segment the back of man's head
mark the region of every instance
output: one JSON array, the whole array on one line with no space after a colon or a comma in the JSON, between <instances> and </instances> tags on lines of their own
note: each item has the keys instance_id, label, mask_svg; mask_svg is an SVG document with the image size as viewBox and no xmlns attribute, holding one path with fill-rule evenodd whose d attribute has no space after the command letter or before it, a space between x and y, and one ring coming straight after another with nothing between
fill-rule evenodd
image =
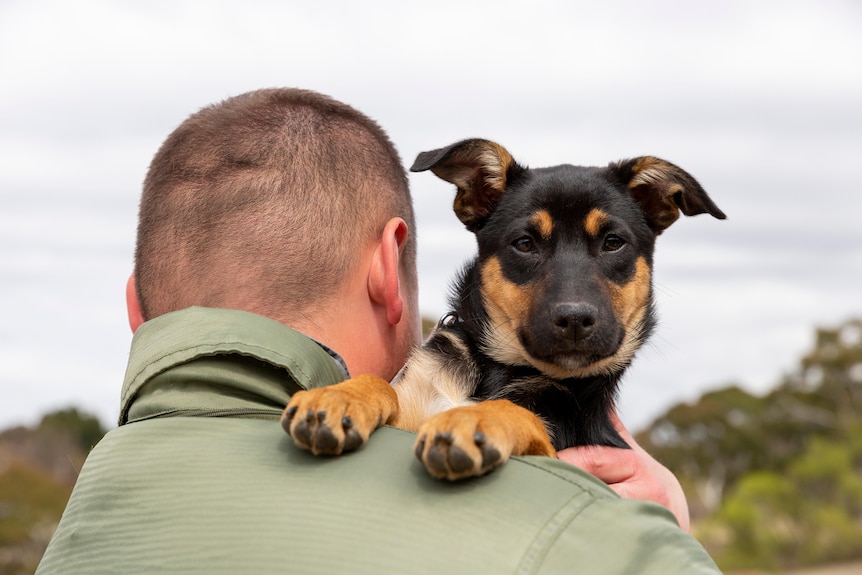
<instances>
[{"instance_id":1,"label":"back of man's head","mask_svg":"<svg viewBox=\"0 0 862 575\"><path fill-rule=\"evenodd\" d=\"M383 130L374 122L351 107L314 92L292 89L269 89L247 93L205 108L188 118L166 140L153 159L143 186L135 258L136 289L144 320L193 305L242 309L278 318L292 317L302 320L314 312L314 306L334 294L364 248L379 235L389 218L399 216L416 230L407 181L399 156ZM411 238L402 255L408 281L415 281L415 240Z\"/></svg>"}]
</instances>

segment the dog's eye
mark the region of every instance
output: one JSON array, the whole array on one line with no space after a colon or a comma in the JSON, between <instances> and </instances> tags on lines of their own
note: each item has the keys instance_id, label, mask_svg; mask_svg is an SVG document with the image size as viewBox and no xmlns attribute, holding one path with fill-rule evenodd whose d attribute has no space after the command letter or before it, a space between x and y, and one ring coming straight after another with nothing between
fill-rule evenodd
<instances>
[{"instance_id":1,"label":"dog's eye","mask_svg":"<svg viewBox=\"0 0 862 575\"><path fill-rule=\"evenodd\" d=\"M617 251L622 248L625 244L624 240L618 236L614 235L610 235L605 238L603 247L604 251L609 252L613 252Z\"/></svg>"},{"instance_id":2,"label":"dog's eye","mask_svg":"<svg viewBox=\"0 0 862 575\"><path fill-rule=\"evenodd\" d=\"M533 251L534 246L533 241L530 237L525 236L518 239L514 241L512 245L516 249L521 252L526 253Z\"/></svg>"}]
</instances>

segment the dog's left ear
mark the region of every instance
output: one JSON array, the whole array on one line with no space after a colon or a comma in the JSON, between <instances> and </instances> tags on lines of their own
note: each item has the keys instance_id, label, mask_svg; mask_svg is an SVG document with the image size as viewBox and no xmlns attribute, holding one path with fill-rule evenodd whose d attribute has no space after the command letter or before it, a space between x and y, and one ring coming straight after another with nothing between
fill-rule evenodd
<instances>
[{"instance_id":1,"label":"dog's left ear","mask_svg":"<svg viewBox=\"0 0 862 575\"><path fill-rule=\"evenodd\" d=\"M609 168L627 187L630 194L640 206L654 232L658 235L679 218L680 211L687 216L707 213L718 219L725 219L726 215L719 209L693 176L672 163L650 156L645 156L610 164Z\"/></svg>"},{"instance_id":2,"label":"dog's left ear","mask_svg":"<svg viewBox=\"0 0 862 575\"><path fill-rule=\"evenodd\" d=\"M430 170L439 177L455 185L458 189L453 207L457 216L470 231L474 232L481 228L501 197L513 177L525 169L515 162L509 152L498 144L484 139L468 139L443 148L420 153L410 169L413 173Z\"/></svg>"}]
</instances>

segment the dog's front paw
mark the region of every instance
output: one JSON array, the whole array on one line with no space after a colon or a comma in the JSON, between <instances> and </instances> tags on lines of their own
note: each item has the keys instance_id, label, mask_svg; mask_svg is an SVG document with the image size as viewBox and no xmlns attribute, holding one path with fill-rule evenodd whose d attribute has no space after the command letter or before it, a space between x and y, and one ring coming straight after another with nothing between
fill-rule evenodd
<instances>
[{"instance_id":1,"label":"dog's front paw","mask_svg":"<svg viewBox=\"0 0 862 575\"><path fill-rule=\"evenodd\" d=\"M536 415L506 400L493 400L466 407L458 407L431 417L420 426L414 452L432 476L443 479L456 480L485 474L507 461L511 455L542 455L555 458L556 454L544 426Z\"/></svg>"},{"instance_id":2,"label":"dog's front paw","mask_svg":"<svg viewBox=\"0 0 862 575\"><path fill-rule=\"evenodd\" d=\"M484 433L476 430L468 437L469 433L457 433L435 430L432 422L429 427L423 426L415 446L415 454L430 474L437 478L453 480L482 475L508 459L509 453L502 453L494 444L490 444Z\"/></svg>"},{"instance_id":3,"label":"dog's front paw","mask_svg":"<svg viewBox=\"0 0 862 575\"><path fill-rule=\"evenodd\" d=\"M317 454L335 455L357 449L365 443L369 435L377 426L377 420L372 412L357 417L357 411L362 412L362 406L351 410L349 401L339 390L326 388L298 392L293 397L282 415L282 425L286 432L293 438L296 445ZM356 419L361 422L357 427Z\"/></svg>"},{"instance_id":4,"label":"dog's front paw","mask_svg":"<svg viewBox=\"0 0 862 575\"><path fill-rule=\"evenodd\" d=\"M364 445L374 430L394 417L398 412L397 396L388 382L375 376L362 375L336 385L297 392L291 398L282 415L281 422L284 429L293 439L296 445L315 454L336 455L355 450Z\"/></svg>"}]
</instances>

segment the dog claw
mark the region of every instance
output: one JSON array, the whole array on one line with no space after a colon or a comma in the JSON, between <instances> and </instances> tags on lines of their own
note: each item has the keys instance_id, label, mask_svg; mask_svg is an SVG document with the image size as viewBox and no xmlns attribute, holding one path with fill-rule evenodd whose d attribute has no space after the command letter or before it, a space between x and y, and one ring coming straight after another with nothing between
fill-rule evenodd
<instances>
[{"instance_id":1,"label":"dog claw","mask_svg":"<svg viewBox=\"0 0 862 575\"><path fill-rule=\"evenodd\" d=\"M440 448L440 446L435 444L428 452L423 461L429 470L442 477L446 476L447 471L446 458L446 454L445 450Z\"/></svg>"},{"instance_id":2,"label":"dog claw","mask_svg":"<svg viewBox=\"0 0 862 575\"><path fill-rule=\"evenodd\" d=\"M353 451L359 448L364 444L364 440L356 430L352 429L347 429L345 435L345 439L343 449L344 452Z\"/></svg>"},{"instance_id":3,"label":"dog claw","mask_svg":"<svg viewBox=\"0 0 862 575\"><path fill-rule=\"evenodd\" d=\"M456 474L461 475L470 470L474 467L474 462L472 458L457 445L452 445L449 450L448 457L449 466L452 472Z\"/></svg>"},{"instance_id":4,"label":"dog claw","mask_svg":"<svg viewBox=\"0 0 862 575\"><path fill-rule=\"evenodd\" d=\"M306 419L300 421L293 429L292 433L291 433L294 439L307 446L311 446L311 432L308 424L310 420Z\"/></svg>"},{"instance_id":5,"label":"dog claw","mask_svg":"<svg viewBox=\"0 0 862 575\"><path fill-rule=\"evenodd\" d=\"M414 449L414 453L417 458L421 461L423 459L423 455L425 448L426 441L426 437L424 436L419 437L417 441Z\"/></svg>"},{"instance_id":6,"label":"dog claw","mask_svg":"<svg viewBox=\"0 0 862 575\"><path fill-rule=\"evenodd\" d=\"M329 427L322 425L318 429L315 438L314 446L316 452L326 454L334 454L338 453L338 440Z\"/></svg>"},{"instance_id":7,"label":"dog claw","mask_svg":"<svg viewBox=\"0 0 862 575\"><path fill-rule=\"evenodd\" d=\"M443 433L437 433L435 436L435 444L442 444L451 445L453 442L453 437L451 432L445 432Z\"/></svg>"},{"instance_id":8,"label":"dog claw","mask_svg":"<svg viewBox=\"0 0 862 575\"><path fill-rule=\"evenodd\" d=\"M495 448L485 445L481 445L482 461L482 469L487 470L495 466L501 462L502 457L500 452Z\"/></svg>"}]
</instances>

